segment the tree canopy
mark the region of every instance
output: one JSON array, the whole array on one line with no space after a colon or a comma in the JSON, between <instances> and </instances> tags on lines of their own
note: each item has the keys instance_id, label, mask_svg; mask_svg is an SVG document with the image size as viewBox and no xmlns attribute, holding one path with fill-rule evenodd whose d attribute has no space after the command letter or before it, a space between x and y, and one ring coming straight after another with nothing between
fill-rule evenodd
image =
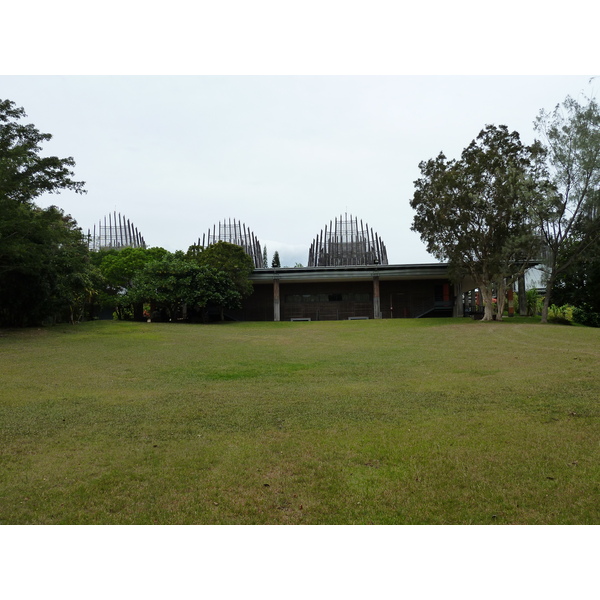
<instances>
[{"instance_id":1,"label":"tree canopy","mask_svg":"<svg viewBox=\"0 0 600 600\"><path fill-rule=\"evenodd\" d=\"M198 264L214 268L226 274L229 278L237 291L242 297L252 293L252 285L249 278L254 269L254 264L252 259L241 246L222 241L220 241L205 248L200 248L196 246L192 246L188 251L188 255L192 257Z\"/></svg>"},{"instance_id":2,"label":"tree canopy","mask_svg":"<svg viewBox=\"0 0 600 600\"><path fill-rule=\"evenodd\" d=\"M557 275L552 291L553 304L562 305L568 304L586 311L600 314L600 237L597 237L587 249L580 259L572 263Z\"/></svg>"},{"instance_id":3,"label":"tree canopy","mask_svg":"<svg viewBox=\"0 0 600 600\"><path fill-rule=\"evenodd\" d=\"M536 176L539 148L523 146L517 131L510 132L506 126L487 125L462 153L459 160L448 160L442 152L435 158L420 163L421 178L414 182L415 192L410 204L416 212L411 229L419 233L429 252L439 259L448 261L454 278L459 280L468 273L481 291L485 305L484 320L492 320L492 308L493 286L498 287L498 300L502 303L504 296L504 286L516 278L539 251L539 236L529 213L531 204L539 193L539 182ZM501 319L501 305L498 310Z\"/></svg>"},{"instance_id":4,"label":"tree canopy","mask_svg":"<svg viewBox=\"0 0 600 600\"><path fill-rule=\"evenodd\" d=\"M38 324L46 320L74 319L85 297L93 287L94 272L90 267L87 248L81 232L74 220L57 207L40 208L33 202L45 193L57 193L66 189L80 193L84 192L84 182L74 181L72 169L75 163L72 158L45 157L41 155L41 143L51 139L52 135L39 132L33 125L19 122L26 116L24 109L16 107L12 101L0 99L0 216L0 325L21 326Z\"/></svg>"},{"instance_id":5,"label":"tree canopy","mask_svg":"<svg viewBox=\"0 0 600 600\"><path fill-rule=\"evenodd\" d=\"M220 242L205 249L195 245L190 247L186 253L179 251L172 253L162 248L130 248L101 250L92 254L92 261L97 267L102 278L96 300L97 304L112 311L120 319L143 319L144 304L149 304L153 313L161 315L162 319L176 320L181 319L198 320L206 318L206 310L210 305L221 310L240 308L242 298L253 291L248 277L254 268L252 260L239 245Z\"/></svg>"},{"instance_id":6,"label":"tree canopy","mask_svg":"<svg viewBox=\"0 0 600 600\"><path fill-rule=\"evenodd\" d=\"M271 267L274 268L279 268L281 267L280 258L278 251L275 251L272 260Z\"/></svg>"},{"instance_id":7,"label":"tree canopy","mask_svg":"<svg viewBox=\"0 0 600 600\"><path fill-rule=\"evenodd\" d=\"M173 254L169 252L160 258L148 262L135 274L128 290L124 297L124 301L132 303L146 302L151 304L153 309L164 314L169 320L175 320L184 306L188 317L194 313L199 313L204 319L204 311L210 304L221 308L240 308L243 295L238 284L222 266L203 264L191 256L179 251ZM226 251L220 249L219 255L222 259Z\"/></svg>"},{"instance_id":8,"label":"tree canopy","mask_svg":"<svg viewBox=\"0 0 600 600\"><path fill-rule=\"evenodd\" d=\"M135 276L150 262L160 259L169 253L164 248L140 248L125 247L117 249L113 248L100 250L91 253L91 261L97 268L101 276L101 280L97 287L97 293L94 299L97 307L101 309L109 308L121 319L130 318L143 319L143 308L140 303L132 304L126 293L131 287Z\"/></svg>"},{"instance_id":9,"label":"tree canopy","mask_svg":"<svg viewBox=\"0 0 600 600\"><path fill-rule=\"evenodd\" d=\"M73 158L44 157L40 155L42 143L51 139L53 135L39 132L32 124L23 125L20 120L26 117L25 110L9 100L0 100L0 200L29 204L44 193L57 193L66 188L79 193L84 193L84 182L74 181L72 169L75 165Z\"/></svg>"},{"instance_id":10,"label":"tree canopy","mask_svg":"<svg viewBox=\"0 0 600 600\"><path fill-rule=\"evenodd\" d=\"M547 158L547 168L553 185L543 201L536 206L535 213L547 252L547 259L543 268L547 276L546 292L541 321L546 322L554 286L557 279L575 266L592 250L600 231L600 109L597 102L591 98L586 105L568 97L551 112L541 111L535 122L535 129L541 135Z\"/></svg>"}]
</instances>

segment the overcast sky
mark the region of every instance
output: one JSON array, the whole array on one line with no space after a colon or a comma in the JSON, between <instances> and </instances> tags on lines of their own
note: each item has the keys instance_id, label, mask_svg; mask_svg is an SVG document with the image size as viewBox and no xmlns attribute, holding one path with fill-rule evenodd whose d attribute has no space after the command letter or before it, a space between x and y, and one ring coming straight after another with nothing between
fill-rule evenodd
<instances>
[{"instance_id":1,"label":"overcast sky","mask_svg":"<svg viewBox=\"0 0 600 600\"><path fill-rule=\"evenodd\" d=\"M413 181L419 177L418 163L442 152L456 158L486 124L505 124L529 143L534 137L533 122L540 109L551 109L568 95L593 94L600 82L585 76L5 76L0 77L0 96L24 107L31 123L54 138L43 150L61 157L72 156L76 160L75 177L86 182L86 196L67 193L42 199L40 205L56 204L73 216L85 232L113 210L129 218L151 246L185 250L219 221L233 218L246 224L268 250L269 260L276 249L284 265L306 264L310 243L329 221L347 213L367 222L386 244L390 264L434 262L416 233L411 232Z\"/></svg>"},{"instance_id":2,"label":"overcast sky","mask_svg":"<svg viewBox=\"0 0 600 600\"><path fill-rule=\"evenodd\" d=\"M76 159L75 177L86 182L87 196L63 194L42 199L40 205L57 204L74 217L85 232L110 212L122 213L137 227L149 245L184 250L220 221L236 218L253 231L270 256L278 249L283 265L306 264L311 242L328 222L347 213L369 224L385 243L391 264L435 262L411 229L413 183L419 176L418 163L442 152L456 158L486 124L504 124L520 133L526 143L533 139L533 122L540 109L551 109L568 95L597 94L600 78L592 80L597 63L597 10L583 0L572 0L568 8L554 0L543 4L507 0L501 5L470 0L418 3L372 0L369 4L336 0L306 0L302 7L274 0L213 2L172 0L168 9L153 2L107 0L102 9L67 0L48 5L26 0L6 6L2 15L8 25L0 38L0 96L25 108L29 122L54 137L43 151ZM27 28L18 27L27 13Z\"/></svg>"}]
</instances>

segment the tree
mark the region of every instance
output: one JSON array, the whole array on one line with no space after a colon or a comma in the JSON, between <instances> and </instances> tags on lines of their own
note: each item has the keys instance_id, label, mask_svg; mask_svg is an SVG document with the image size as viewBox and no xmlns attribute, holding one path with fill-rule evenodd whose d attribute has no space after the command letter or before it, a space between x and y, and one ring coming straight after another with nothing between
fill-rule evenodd
<instances>
[{"instance_id":1,"label":"tree","mask_svg":"<svg viewBox=\"0 0 600 600\"><path fill-rule=\"evenodd\" d=\"M10 219L9 227L4 227L8 222L3 221L0 229L12 231L13 235L9 237L9 244L4 244L4 267L0 273L0 323L10 326L28 326L65 320L76 321L81 317L84 303L92 292L96 282L94 270L89 261L89 254L80 229L72 218L53 205L45 210L37 207L21 206L21 219Z\"/></svg>"},{"instance_id":2,"label":"tree","mask_svg":"<svg viewBox=\"0 0 600 600\"><path fill-rule=\"evenodd\" d=\"M272 268L279 268L281 267L279 254L278 251L275 251L273 257L271 265Z\"/></svg>"},{"instance_id":3,"label":"tree","mask_svg":"<svg viewBox=\"0 0 600 600\"><path fill-rule=\"evenodd\" d=\"M38 276L38 282L45 280L47 293L45 303L46 311L52 311L47 315L54 321L63 321L68 319L72 324L81 320L84 316L85 308L90 302L101 280L100 274L90 261L90 254L82 233L75 220L55 206L41 211L42 215L47 221L48 227L46 231L52 231L52 237L47 245L45 255L45 264ZM44 298L44 294L40 294L39 298Z\"/></svg>"},{"instance_id":4,"label":"tree","mask_svg":"<svg viewBox=\"0 0 600 600\"><path fill-rule=\"evenodd\" d=\"M543 268L547 276L546 291L542 312L542 322L547 322L549 305L557 279L583 258L595 242L600 231L600 111L597 101L589 99L585 106L568 96L563 103L556 106L552 114L541 110L535 122L535 130L540 133L547 153L547 161L553 187L546 196L546 201L536 207L536 216L547 251L547 259Z\"/></svg>"},{"instance_id":5,"label":"tree","mask_svg":"<svg viewBox=\"0 0 600 600\"><path fill-rule=\"evenodd\" d=\"M50 140L53 135L39 132L32 124L24 125L18 122L27 115L23 108L17 108L14 102L7 100L0 100L0 198L22 204L30 204L43 193L57 193L67 188L78 193L85 193L83 182L77 182L72 179L73 173L71 169L76 165L72 157L60 159L54 156L46 157L40 156L42 142Z\"/></svg>"},{"instance_id":6,"label":"tree","mask_svg":"<svg viewBox=\"0 0 600 600\"><path fill-rule=\"evenodd\" d=\"M590 312L600 313L600 237L597 237L578 260L572 263L557 275L552 291L553 303L560 306L568 304Z\"/></svg>"},{"instance_id":7,"label":"tree","mask_svg":"<svg viewBox=\"0 0 600 600\"><path fill-rule=\"evenodd\" d=\"M228 276L236 288L242 296L252 293L252 285L249 278L254 269L254 264L252 259L244 250L241 246L222 241L220 241L202 250L196 254L196 259L198 264L208 266L223 272Z\"/></svg>"},{"instance_id":8,"label":"tree","mask_svg":"<svg viewBox=\"0 0 600 600\"><path fill-rule=\"evenodd\" d=\"M26 115L23 108L17 108L11 100L0 100L0 216L0 324L19 326L39 324L45 320L75 319L81 299L88 293L93 282L87 251L81 231L73 219L54 206L42 210L33 202L43 194L56 193L66 189L84 194L84 184L73 179L73 158L41 157L41 143L51 139L52 135L39 132L32 124L24 125L20 122Z\"/></svg>"},{"instance_id":9,"label":"tree","mask_svg":"<svg viewBox=\"0 0 600 600\"><path fill-rule=\"evenodd\" d=\"M174 321L185 305L187 312L204 309L210 304L228 307L240 307L242 296L226 272L206 265L202 265L180 252L168 253L159 259L148 262L134 277L125 298L131 303L149 302L160 312L165 312L168 318Z\"/></svg>"},{"instance_id":10,"label":"tree","mask_svg":"<svg viewBox=\"0 0 600 600\"><path fill-rule=\"evenodd\" d=\"M451 274L455 280L460 280L469 273L482 294L485 308L483 320L491 320L493 316L493 288L497 288L498 318L502 318L505 288L521 274L539 250L539 239L529 213L531 203L537 199L539 187L536 175L538 148L523 146L517 132L509 132L507 127L487 125L462 153L460 159L448 161L443 153L419 165L422 177L415 182L415 192L410 204L416 212L411 230L419 232L429 251L440 260L448 260Z\"/></svg>"},{"instance_id":11,"label":"tree","mask_svg":"<svg viewBox=\"0 0 600 600\"><path fill-rule=\"evenodd\" d=\"M268 268L268 257L266 245L263 250L263 268Z\"/></svg>"},{"instance_id":12,"label":"tree","mask_svg":"<svg viewBox=\"0 0 600 600\"><path fill-rule=\"evenodd\" d=\"M242 298L251 294L253 290L252 284L249 278L254 269L254 264L252 259L241 246L222 241L220 241L203 249L196 246L189 247L187 256L196 261L199 265L211 268L220 273L226 278L231 291L221 290L215 297L219 296L221 300L214 299L211 301L221 307L221 318L224 318L223 309L240 307Z\"/></svg>"},{"instance_id":13,"label":"tree","mask_svg":"<svg viewBox=\"0 0 600 600\"><path fill-rule=\"evenodd\" d=\"M120 249L104 249L91 253L91 261L98 269L102 277L102 281L95 298L96 306L109 307L115 311L119 319L131 318L138 319L143 318L143 306L139 303L132 305L126 293L131 286L134 278L148 263L162 258L169 253L164 248L135 248L128 247Z\"/></svg>"}]
</instances>

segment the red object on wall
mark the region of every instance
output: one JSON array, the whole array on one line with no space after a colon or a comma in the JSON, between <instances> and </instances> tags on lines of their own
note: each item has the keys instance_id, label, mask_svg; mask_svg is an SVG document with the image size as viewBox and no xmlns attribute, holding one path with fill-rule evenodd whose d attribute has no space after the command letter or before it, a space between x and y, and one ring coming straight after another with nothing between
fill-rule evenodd
<instances>
[{"instance_id":1,"label":"red object on wall","mask_svg":"<svg viewBox=\"0 0 600 600\"><path fill-rule=\"evenodd\" d=\"M444 302L448 302L450 299L450 292L449 283L448 285L447 283L443 285L443 300Z\"/></svg>"}]
</instances>

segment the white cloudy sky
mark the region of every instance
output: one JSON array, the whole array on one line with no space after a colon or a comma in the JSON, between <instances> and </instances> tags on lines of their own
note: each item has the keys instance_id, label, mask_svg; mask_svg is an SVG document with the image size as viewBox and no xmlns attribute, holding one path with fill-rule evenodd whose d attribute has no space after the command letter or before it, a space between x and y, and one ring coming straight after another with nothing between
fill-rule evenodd
<instances>
[{"instance_id":1,"label":"white cloudy sky","mask_svg":"<svg viewBox=\"0 0 600 600\"><path fill-rule=\"evenodd\" d=\"M221 219L234 219L244 222L267 248L270 257L278 249L283 265L306 264L309 245L326 223L342 214L349 213L368 223L386 243L390 264L434 261L410 227L413 213L409 205L420 162L443 152L456 157L485 124L503 124L520 132L524 142L533 140L533 120L541 108L550 109L567 96L597 91L599 79L589 83L590 76L8 76L0 77L0 96L25 107L29 121L54 138L44 149L60 156L74 156L76 177L86 182L87 196L66 193L45 198L41 204L56 203L73 216L85 231L109 212L119 211L134 223L149 245L184 250Z\"/></svg>"},{"instance_id":2,"label":"white cloudy sky","mask_svg":"<svg viewBox=\"0 0 600 600\"><path fill-rule=\"evenodd\" d=\"M32 124L54 136L44 151L76 159L76 177L86 182L88 193L83 197L68 193L42 199L41 204L56 203L73 216L85 231L114 210L130 219L150 245L184 250L222 219L237 219L253 231L271 256L278 249L283 265L306 264L309 245L327 222L347 212L368 223L386 244L390 263L434 262L410 227L413 215L409 205L419 164L443 151L450 157L456 157L486 124L504 124L520 132L525 142L533 140L533 121L540 109L551 109L568 95L597 93L600 78L589 81L597 72L597 10L583 0L572 0L567 11L560 2L532 3L508 0L501 5L464 0L451 3L434 0L413 6L387 0L373 0L369 3L306 0L301 7L272 0L214 2L173 0L167 9L155 2L106 0L101 9L68 0L47 4L24 0L3 8L4 26L0 43L0 96L24 107Z\"/></svg>"}]
</instances>

